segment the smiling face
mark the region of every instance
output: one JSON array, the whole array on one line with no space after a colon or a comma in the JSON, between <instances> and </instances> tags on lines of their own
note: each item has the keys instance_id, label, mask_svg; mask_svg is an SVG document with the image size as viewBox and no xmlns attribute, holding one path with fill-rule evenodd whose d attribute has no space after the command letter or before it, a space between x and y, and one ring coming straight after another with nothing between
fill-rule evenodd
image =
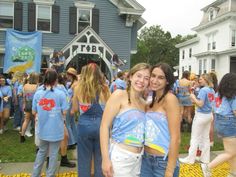
<instances>
[{"instance_id":1,"label":"smiling face","mask_svg":"<svg viewBox=\"0 0 236 177\"><path fill-rule=\"evenodd\" d=\"M131 86L135 91L140 92L144 91L149 85L150 72L149 69L144 69L140 70L136 72L131 76L130 75Z\"/></svg>"},{"instance_id":2,"label":"smiling face","mask_svg":"<svg viewBox=\"0 0 236 177\"><path fill-rule=\"evenodd\" d=\"M168 83L166 79L165 73L160 69L162 68L157 67L155 68L154 68L151 74L150 81L150 86L151 90L156 91L160 91L164 90L166 86Z\"/></svg>"}]
</instances>

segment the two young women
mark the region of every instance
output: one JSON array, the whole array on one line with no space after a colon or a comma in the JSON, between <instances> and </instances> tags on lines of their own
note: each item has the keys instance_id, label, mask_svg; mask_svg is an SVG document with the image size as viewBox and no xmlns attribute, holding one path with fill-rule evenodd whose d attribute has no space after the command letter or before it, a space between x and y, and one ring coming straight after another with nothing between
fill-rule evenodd
<instances>
[{"instance_id":1,"label":"two young women","mask_svg":"<svg viewBox=\"0 0 236 177\"><path fill-rule=\"evenodd\" d=\"M105 177L125 177L140 176L145 177L178 176L179 167L176 167L178 154L178 149L180 137L180 112L177 98L173 94L169 92L174 82L174 77L170 67L166 64L162 63L155 66L150 70L150 65L143 63L141 63L136 65L130 70L128 79L127 90L118 90L112 94L107 102L102 119L100 130L100 137L102 157L102 169ZM149 87L154 91L153 100L150 106L146 106L143 96L144 91Z\"/></svg>"}]
</instances>

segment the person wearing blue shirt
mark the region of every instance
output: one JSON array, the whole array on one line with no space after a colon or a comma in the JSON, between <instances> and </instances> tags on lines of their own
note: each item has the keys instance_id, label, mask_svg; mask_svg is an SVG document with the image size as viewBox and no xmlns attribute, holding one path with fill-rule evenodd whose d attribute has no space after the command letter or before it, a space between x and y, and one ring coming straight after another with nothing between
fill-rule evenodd
<instances>
[{"instance_id":1,"label":"person wearing blue shirt","mask_svg":"<svg viewBox=\"0 0 236 177\"><path fill-rule=\"evenodd\" d=\"M39 140L39 150L36 157L34 165L34 169L31 177L40 177L42 167L46 157L49 149L49 163L48 167L46 171L46 176L55 176L56 170L57 161L57 157L61 141L64 137L64 127L66 112L68 109L68 103L66 100L66 96L64 92L56 88L57 80L57 75L56 71L52 69L48 69L45 74L44 85L44 89L37 90L33 98L32 111L33 114L38 117L37 128L37 133Z\"/></svg>"},{"instance_id":2,"label":"person wearing blue shirt","mask_svg":"<svg viewBox=\"0 0 236 177\"><path fill-rule=\"evenodd\" d=\"M3 119L2 115L3 109L3 96L1 91L0 93L0 134L3 134Z\"/></svg>"},{"instance_id":3,"label":"person wearing blue shirt","mask_svg":"<svg viewBox=\"0 0 236 177\"><path fill-rule=\"evenodd\" d=\"M140 172L143 148L144 141L145 119L145 109L146 103L143 98L145 90L148 88L150 75L150 66L145 63L139 63L131 68L128 77L127 86L127 90L118 90L113 93L109 99L106 105L102 119L100 130L100 137L102 157L102 169L104 177L123 177L140 176Z\"/></svg>"},{"instance_id":4,"label":"person wearing blue shirt","mask_svg":"<svg viewBox=\"0 0 236 177\"><path fill-rule=\"evenodd\" d=\"M123 90L127 89L126 88L126 83L123 79L123 72L118 72L117 74L117 78L111 83L110 88L111 93L112 93L116 90L118 89Z\"/></svg>"},{"instance_id":5,"label":"person wearing blue shirt","mask_svg":"<svg viewBox=\"0 0 236 177\"><path fill-rule=\"evenodd\" d=\"M12 90L11 86L7 83L5 78L2 76L0 76L0 91L2 92L3 98L3 111L2 115L3 119L3 124L4 124L3 128L4 130L8 129L6 127L7 122L9 119L11 106L12 94Z\"/></svg>"},{"instance_id":6,"label":"person wearing blue shirt","mask_svg":"<svg viewBox=\"0 0 236 177\"><path fill-rule=\"evenodd\" d=\"M179 177L179 166L178 157L180 137L180 108L176 96L172 93L170 91L174 82L174 77L171 68L168 64L164 63L159 63L153 67L151 71L150 84L150 89L154 91L152 98L151 104L147 107L147 111L145 117L145 133L144 150L144 154L142 158L141 173L141 177Z\"/></svg>"},{"instance_id":7,"label":"person wearing blue shirt","mask_svg":"<svg viewBox=\"0 0 236 177\"><path fill-rule=\"evenodd\" d=\"M210 159L210 141L209 136L210 128L212 117L212 108L214 100L214 95L215 93L213 87L213 83L212 79L209 74L202 74L200 77L199 82L200 86L202 86L197 97L192 93L191 93L190 97L193 103L194 103L198 106L197 107L193 121L191 135L190 146L188 156L185 158L180 158L180 162L192 164L195 163L196 158L196 154L198 147L202 152L200 157L200 161L204 163L209 163Z\"/></svg>"},{"instance_id":8,"label":"person wearing blue shirt","mask_svg":"<svg viewBox=\"0 0 236 177\"><path fill-rule=\"evenodd\" d=\"M236 153L235 149L236 145L236 74L234 73L229 73L224 75L220 83L218 88L218 92L215 96L214 108L215 120L214 124L218 135L219 136L223 139L224 151L224 152L220 154L212 161L208 164L202 164L201 166L204 176L205 177L210 177L211 175L211 170L221 164L225 162L228 162L230 167L230 173L227 177L232 177L236 176Z\"/></svg>"}]
</instances>

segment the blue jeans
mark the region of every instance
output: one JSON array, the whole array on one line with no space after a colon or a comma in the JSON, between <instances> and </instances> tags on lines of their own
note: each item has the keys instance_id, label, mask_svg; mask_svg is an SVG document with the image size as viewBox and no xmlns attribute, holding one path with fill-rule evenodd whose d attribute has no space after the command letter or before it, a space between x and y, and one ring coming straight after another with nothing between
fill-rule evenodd
<instances>
[{"instance_id":1,"label":"blue jeans","mask_svg":"<svg viewBox=\"0 0 236 177\"><path fill-rule=\"evenodd\" d=\"M16 128L19 126L21 127L23 122L23 115L24 117L23 112L23 107L22 109L23 103L23 99L22 97L18 97L18 105L14 105L14 121L13 125L15 129Z\"/></svg>"},{"instance_id":2,"label":"blue jeans","mask_svg":"<svg viewBox=\"0 0 236 177\"><path fill-rule=\"evenodd\" d=\"M165 176L166 166L167 168L168 156L164 161L163 158L165 157L161 156L157 156L149 154L146 152L144 152L144 154L142 158L141 173L141 177L163 177ZM179 168L179 162L177 162L176 167L174 171L173 177L178 177L179 175L180 166Z\"/></svg>"},{"instance_id":3,"label":"blue jeans","mask_svg":"<svg viewBox=\"0 0 236 177\"><path fill-rule=\"evenodd\" d=\"M224 116L217 114L215 114L215 118L214 125L216 129L218 136L223 137L221 138L230 137L236 137L236 117L234 116Z\"/></svg>"},{"instance_id":4,"label":"blue jeans","mask_svg":"<svg viewBox=\"0 0 236 177\"><path fill-rule=\"evenodd\" d=\"M42 140L40 140L39 145L39 151L38 151L34 165L34 167L33 172L31 177L39 177L41 173L42 168L46 157L49 151L49 165L46 171L46 176L49 177L55 177L56 169L57 165L58 153L61 141L53 142L46 141Z\"/></svg>"},{"instance_id":5,"label":"blue jeans","mask_svg":"<svg viewBox=\"0 0 236 177\"><path fill-rule=\"evenodd\" d=\"M95 167L94 177L103 177L101 167L102 162L101 158L100 141L100 134L99 132L102 114L103 112L101 106L98 104L93 104L88 111L85 112L80 115L78 123L78 133L77 150L78 156L77 160L78 168L78 176L85 177L90 177L91 175L91 162L93 156L94 158L94 169Z\"/></svg>"},{"instance_id":6,"label":"blue jeans","mask_svg":"<svg viewBox=\"0 0 236 177\"><path fill-rule=\"evenodd\" d=\"M66 125L68 132L69 137L68 138L68 145L72 145L76 143L77 137L77 129L75 121L74 116L70 115L71 107L70 108L67 112L66 117Z\"/></svg>"}]
</instances>

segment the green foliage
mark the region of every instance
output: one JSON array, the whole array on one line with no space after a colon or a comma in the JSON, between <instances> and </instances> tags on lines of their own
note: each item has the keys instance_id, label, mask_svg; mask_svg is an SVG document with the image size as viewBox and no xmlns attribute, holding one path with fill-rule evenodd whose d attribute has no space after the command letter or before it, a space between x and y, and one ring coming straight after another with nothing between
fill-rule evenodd
<instances>
[{"instance_id":1,"label":"green foliage","mask_svg":"<svg viewBox=\"0 0 236 177\"><path fill-rule=\"evenodd\" d=\"M168 63L171 67L178 65L179 57L179 52L178 48L175 47L175 45L181 43L194 37L196 36L194 35L188 35L184 37L183 38L180 34L173 38L171 35L171 33L167 31L167 32L163 31L161 27L157 25L156 26L152 26L148 28L146 27L143 29L138 37L137 46L137 53L131 57L131 66L141 62L145 62L150 64L153 65L160 62L164 62Z\"/></svg>"}]
</instances>

